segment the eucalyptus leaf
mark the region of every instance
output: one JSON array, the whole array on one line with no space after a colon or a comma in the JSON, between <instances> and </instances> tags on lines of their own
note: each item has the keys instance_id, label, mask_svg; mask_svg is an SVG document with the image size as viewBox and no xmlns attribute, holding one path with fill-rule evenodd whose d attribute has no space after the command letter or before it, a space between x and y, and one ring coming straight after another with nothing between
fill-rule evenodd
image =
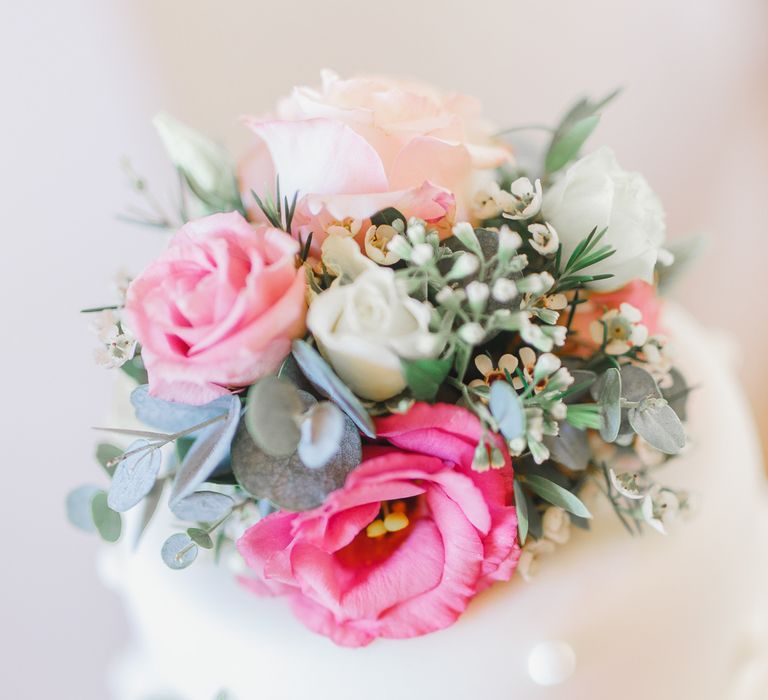
<instances>
[{"instance_id":1,"label":"eucalyptus leaf","mask_svg":"<svg viewBox=\"0 0 768 700\"><path fill-rule=\"evenodd\" d=\"M270 376L262 379L252 386L248 393L245 416L245 424L256 444L269 455L278 457L292 455L295 451L301 435L297 420L303 411L303 405L297 389L288 380Z\"/></svg>"},{"instance_id":2,"label":"eucalyptus leaf","mask_svg":"<svg viewBox=\"0 0 768 700\"><path fill-rule=\"evenodd\" d=\"M600 436L608 443L614 442L618 436L621 425L621 410L622 376L617 368L609 368L601 377L601 385L597 401L601 409L601 417Z\"/></svg>"},{"instance_id":3,"label":"eucalyptus leaf","mask_svg":"<svg viewBox=\"0 0 768 700\"><path fill-rule=\"evenodd\" d=\"M515 479L513 483L515 504L518 524L518 530L519 540L521 545L525 544L527 538L529 521L528 514L528 506L524 492L519 482Z\"/></svg>"},{"instance_id":4,"label":"eucalyptus leaf","mask_svg":"<svg viewBox=\"0 0 768 700\"><path fill-rule=\"evenodd\" d=\"M174 480L169 501L171 508L182 499L191 494L212 475L221 461L227 457L233 437L240 421L241 405L238 396L227 395L228 407L226 417L221 421L212 424L200 432L195 442L187 453L178 471Z\"/></svg>"},{"instance_id":5,"label":"eucalyptus leaf","mask_svg":"<svg viewBox=\"0 0 768 700\"><path fill-rule=\"evenodd\" d=\"M225 516L234 506L234 500L228 495L212 491L198 491L182 499L173 506L172 510L175 516L185 521L192 522L214 522Z\"/></svg>"},{"instance_id":6,"label":"eucalyptus leaf","mask_svg":"<svg viewBox=\"0 0 768 700\"><path fill-rule=\"evenodd\" d=\"M501 432L507 440L513 440L522 437L525 433L526 423L523 405L519 396L512 386L505 381L498 380L491 384L489 395L489 408L498 425Z\"/></svg>"},{"instance_id":7,"label":"eucalyptus leaf","mask_svg":"<svg viewBox=\"0 0 768 700\"><path fill-rule=\"evenodd\" d=\"M338 451L345 432L346 417L336 405L330 402L321 402L310 408L301 426L301 436L297 449L297 454L305 466L311 469L317 469L325 466Z\"/></svg>"},{"instance_id":8,"label":"eucalyptus leaf","mask_svg":"<svg viewBox=\"0 0 768 700\"><path fill-rule=\"evenodd\" d=\"M121 512L127 511L141 501L151 490L154 485L162 463L162 456L160 450L152 445L146 440L141 439L130 444L126 451L127 456L120 461L114 473L110 487L108 501L109 507L116 511Z\"/></svg>"},{"instance_id":9,"label":"eucalyptus leaf","mask_svg":"<svg viewBox=\"0 0 768 700\"><path fill-rule=\"evenodd\" d=\"M177 533L167 538L164 543L161 549L161 556L166 565L170 568L176 570L180 570L186 568L192 564L197 557L199 550L197 546L186 533Z\"/></svg>"},{"instance_id":10,"label":"eucalyptus leaf","mask_svg":"<svg viewBox=\"0 0 768 700\"><path fill-rule=\"evenodd\" d=\"M686 441L685 430L678 416L664 399L650 399L643 402L639 407L629 409L629 422L634 430L653 447L667 454L677 454L684 448Z\"/></svg>"},{"instance_id":11,"label":"eucalyptus leaf","mask_svg":"<svg viewBox=\"0 0 768 700\"><path fill-rule=\"evenodd\" d=\"M360 401L333 371L318 352L303 340L294 340L292 346L292 353L303 373L315 388L339 406L354 422L365 435L370 438L376 438L375 426L370 416Z\"/></svg>"},{"instance_id":12,"label":"eucalyptus leaf","mask_svg":"<svg viewBox=\"0 0 768 700\"><path fill-rule=\"evenodd\" d=\"M277 376L290 382L298 389L310 393L314 391L314 387L307 379L301 370L293 355L289 354L283 362L278 372Z\"/></svg>"},{"instance_id":13,"label":"eucalyptus leaf","mask_svg":"<svg viewBox=\"0 0 768 700\"><path fill-rule=\"evenodd\" d=\"M165 485L165 480L157 480L150 491L143 500L142 505L141 518L135 532L133 546L137 548L143 534L151 521L159 505Z\"/></svg>"},{"instance_id":14,"label":"eucalyptus leaf","mask_svg":"<svg viewBox=\"0 0 768 700\"><path fill-rule=\"evenodd\" d=\"M570 126L567 131L555 135L545 158L545 168L548 173L556 172L576 157L584 143L598 125L599 115L591 115L577 121Z\"/></svg>"},{"instance_id":15,"label":"eucalyptus leaf","mask_svg":"<svg viewBox=\"0 0 768 700\"><path fill-rule=\"evenodd\" d=\"M231 396L222 396L209 403L201 405L194 405L160 399L150 395L148 385L142 385L133 390L130 397L137 419L148 426L170 433L179 432L228 412Z\"/></svg>"},{"instance_id":16,"label":"eucalyptus leaf","mask_svg":"<svg viewBox=\"0 0 768 700\"><path fill-rule=\"evenodd\" d=\"M329 493L343 486L347 476L360 462L362 453L360 434L352 420L346 417L344 435L338 452L327 464L317 469L310 469L305 466L297 454L281 458L271 457L259 449L244 426L239 427L232 444L232 467L239 484L255 498L268 500L282 509L293 511L307 510L321 505Z\"/></svg>"},{"instance_id":17,"label":"eucalyptus leaf","mask_svg":"<svg viewBox=\"0 0 768 700\"><path fill-rule=\"evenodd\" d=\"M123 454L123 449L113 444L103 442L96 445L96 459L111 478L114 473L117 466L111 463Z\"/></svg>"},{"instance_id":18,"label":"eucalyptus leaf","mask_svg":"<svg viewBox=\"0 0 768 700\"><path fill-rule=\"evenodd\" d=\"M212 539L207 531L199 528L189 528L186 533L192 541L197 545L205 549L213 549L213 543Z\"/></svg>"},{"instance_id":19,"label":"eucalyptus leaf","mask_svg":"<svg viewBox=\"0 0 768 700\"><path fill-rule=\"evenodd\" d=\"M107 494L103 491L98 491L93 497L91 501L91 509L92 519L97 531L104 540L108 542L115 542L119 539L122 528L122 520L120 514L110 508L107 502Z\"/></svg>"},{"instance_id":20,"label":"eucalyptus leaf","mask_svg":"<svg viewBox=\"0 0 768 700\"><path fill-rule=\"evenodd\" d=\"M392 225L395 221L399 219L405 224L408 220L400 211L393 207L388 207L379 211L372 215L370 219L372 224L376 226L387 225Z\"/></svg>"},{"instance_id":21,"label":"eucalyptus leaf","mask_svg":"<svg viewBox=\"0 0 768 700\"><path fill-rule=\"evenodd\" d=\"M94 524L91 505L94 496L102 490L95 486L89 485L84 485L76 488L68 493L66 500L66 511L69 522L77 528L86 532L92 533L97 531L96 525Z\"/></svg>"},{"instance_id":22,"label":"eucalyptus leaf","mask_svg":"<svg viewBox=\"0 0 768 700\"><path fill-rule=\"evenodd\" d=\"M536 494L551 504L558 506L575 515L585 518L591 518L592 515L584 504L575 494L559 485L539 475L530 474L526 476L526 483Z\"/></svg>"},{"instance_id":23,"label":"eucalyptus leaf","mask_svg":"<svg viewBox=\"0 0 768 700\"><path fill-rule=\"evenodd\" d=\"M632 402L639 402L650 397L661 398L662 395L655 380L651 374L645 370L634 365L629 364L621 366L621 397L626 400Z\"/></svg>"},{"instance_id":24,"label":"eucalyptus leaf","mask_svg":"<svg viewBox=\"0 0 768 700\"><path fill-rule=\"evenodd\" d=\"M679 418L683 421L687 420L687 407L688 397L691 391L691 387L688 387L684 377L676 368L672 368L669 373L672 380L672 385L666 388L661 389L662 394Z\"/></svg>"},{"instance_id":25,"label":"eucalyptus leaf","mask_svg":"<svg viewBox=\"0 0 768 700\"><path fill-rule=\"evenodd\" d=\"M556 462L574 471L582 471L587 467L592 455L591 449L589 445L586 431L577 429L565 421L559 425L559 436L544 436L544 445L549 449L551 458Z\"/></svg>"},{"instance_id":26,"label":"eucalyptus leaf","mask_svg":"<svg viewBox=\"0 0 768 700\"><path fill-rule=\"evenodd\" d=\"M405 378L413 398L418 401L433 401L436 396L441 385L447 376L453 364L453 357L441 359L431 359L401 360Z\"/></svg>"}]
</instances>

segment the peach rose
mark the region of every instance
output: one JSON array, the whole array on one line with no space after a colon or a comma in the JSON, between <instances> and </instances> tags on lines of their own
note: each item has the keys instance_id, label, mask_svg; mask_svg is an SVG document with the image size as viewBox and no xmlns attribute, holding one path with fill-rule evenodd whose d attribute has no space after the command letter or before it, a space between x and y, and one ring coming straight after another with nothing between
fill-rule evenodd
<instances>
[{"instance_id":1,"label":"peach rose","mask_svg":"<svg viewBox=\"0 0 768 700\"><path fill-rule=\"evenodd\" d=\"M251 194L251 188L260 195L274 191L275 176L280 175L281 191L290 197L298 190L300 201L293 233L306 235L312 229L315 242L321 242L330 226L345 226L353 235L364 229L367 218L386 207L398 208L406 217L417 216L435 224L448 217L453 218L455 206L460 217L467 215L466 203L471 175L479 170L493 169L509 159L509 150L492 141L489 128L480 119L480 105L474 98L455 94L443 95L429 86L377 78L342 79L325 70L320 90L300 87L279 103L275 116L268 119L247 118L246 122L258 138L257 145L241 164L240 179L243 196L253 217L260 217Z\"/></svg>"},{"instance_id":2,"label":"peach rose","mask_svg":"<svg viewBox=\"0 0 768 700\"><path fill-rule=\"evenodd\" d=\"M151 394L167 400L201 405L227 392L229 388L245 386L276 369L289 351L291 340L303 334L306 311L304 273L294 265L299 244L284 232L264 226L254 228L240 214L233 212L213 215L187 223L174 236L165 252L148 266L131 284L127 292L126 307L130 326L142 347L142 357L148 371Z\"/></svg>"}]
</instances>

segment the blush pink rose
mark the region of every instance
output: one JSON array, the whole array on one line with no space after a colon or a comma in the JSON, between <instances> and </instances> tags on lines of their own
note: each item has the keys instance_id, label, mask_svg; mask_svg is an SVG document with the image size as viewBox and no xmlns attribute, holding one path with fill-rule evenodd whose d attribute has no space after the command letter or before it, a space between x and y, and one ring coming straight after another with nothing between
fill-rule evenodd
<instances>
[{"instance_id":1,"label":"blush pink rose","mask_svg":"<svg viewBox=\"0 0 768 700\"><path fill-rule=\"evenodd\" d=\"M213 215L187 223L174 236L167 249L132 282L127 293L126 308L131 329L140 343L149 378L150 393L163 399L194 404L206 403L236 387L245 386L276 369L289 351L291 340L303 334L306 312L304 272L295 265L298 243L284 232L264 226L254 228L240 214L234 212Z\"/></svg>"},{"instance_id":2,"label":"blush pink rose","mask_svg":"<svg viewBox=\"0 0 768 700\"><path fill-rule=\"evenodd\" d=\"M591 354L598 346L591 337L590 330L591 323L603 316L606 311L619 308L622 303L627 303L638 309L642 315L642 324L646 326L651 336L660 332L659 320L662 307L662 303L655 286L637 278L620 289L609 292L592 292L588 301L578 307L571 326L574 335L569 337L569 346L566 351L576 354Z\"/></svg>"},{"instance_id":3,"label":"blush pink rose","mask_svg":"<svg viewBox=\"0 0 768 700\"><path fill-rule=\"evenodd\" d=\"M448 627L458 618L475 595L495 581L510 579L519 557L516 510L512 504L512 464L501 439L498 444L505 454L505 467L481 473L471 470L473 454L482 433L478 419L466 410L452 405L415 404L407 413L377 420L378 437L388 440L390 447L366 447L363 462L350 474L344 487L332 493L321 507L301 513L280 512L269 516L250 528L238 542L238 548L254 575L241 581L258 593L290 596L295 615L311 629L344 646L364 646L378 637L403 638L417 636ZM405 513L407 524L403 529L376 536L368 526L383 519L387 512Z\"/></svg>"},{"instance_id":4,"label":"blush pink rose","mask_svg":"<svg viewBox=\"0 0 768 700\"><path fill-rule=\"evenodd\" d=\"M267 119L246 119L258 142L240 166L241 189L253 217L261 216L250 193L252 189L260 195L273 192L276 175L280 176L281 191L290 197L297 191L300 198L293 232L304 237L312 230L314 242L321 243L329 226L349 219L352 225L366 229L370 215L390 206L400 210L406 217L418 216L448 232L456 208L459 217L466 217L468 190L473 173L497 167L511 158L508 149L491 140L491 130L481 119L480 104L473 98L458 94L443 95L432 87L382 78L343 80L326 70L321 89L298 88L279 104L275 114Z\"/></svg>"}]
</instances>

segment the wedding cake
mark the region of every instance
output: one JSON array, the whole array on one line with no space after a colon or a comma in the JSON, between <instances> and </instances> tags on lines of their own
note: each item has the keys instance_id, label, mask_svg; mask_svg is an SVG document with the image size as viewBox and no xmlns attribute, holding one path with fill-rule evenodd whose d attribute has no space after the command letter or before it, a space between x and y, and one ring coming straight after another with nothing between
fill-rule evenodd
<instances>
[{"instance_id":1,"label":"wedding cake","mask_svg":"<svg viewBox=\"0 0 768 700\"><path fill-rule=\"evenodd\" d=\"M768 694L768 552L764 545L768 531L768 498L759 448L747 405L731 370L728 344L673 306L667 315L693 384L700 387L690 409L691 448L668 468L670 481L687 485L698 502L694 512L670 534L630 537L611 514L595 503L595 523L590 533L577 531L557 555L546 558L530 583L517 578L481 593L455 625L440 633L409 640L380 640L363 649L343 649L303 628L279 600L255 597L238 585L227 568L207 559L188 572L170 571L157 555L170 523L155 521L136 550L129 544L104 551L101 564L105 581L122 595L134 632L133 644L116 665L111 676L116 700L213 700L223 690L231 700L312 698L389 700L394 695L438 700L480 697L561 700L629 700L693 698L700 700L763 700Z\"/></svg>"},{"instance_id":2,"label":"wedding cake","mask_svg":"<svg viewBox=\"0 0 768 700\"><path fill-rule=\"evenodd\" d=\"M623 169L609 147L581 155L607 99L578 101L529 158L487 126L474 99L388 78L343 79L326 71L320 89L297 88L269 114L244 120L253 135L252 149L236 164L216 143L164 114L155 123L180 177L176 212L164 213L138 176L135 189L149 208L137 221L172 232L165 250L134 277L120 281L116 304L95 309L99 364L124 372L118 410L102 430L118 436L95 451L109 486L79 486L66 499L70 521L114 544L101 558L103 577L125 600L133 641L109 674L116 700L240 700L448 698L759 700L768 696L767 501L765 478L749 412L734 375L735 358L729 344L659 296L686 262L687 248L667 241L663 207L643 175Z\"/></svg>"}]
</instances>

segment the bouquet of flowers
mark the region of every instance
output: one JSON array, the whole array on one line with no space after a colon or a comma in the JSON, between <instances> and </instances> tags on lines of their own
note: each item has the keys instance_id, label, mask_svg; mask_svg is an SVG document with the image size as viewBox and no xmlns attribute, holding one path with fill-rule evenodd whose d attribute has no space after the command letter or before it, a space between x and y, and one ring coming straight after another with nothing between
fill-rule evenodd
<instances>
[{"instance_id":1,"label":"bouquet of flowers","mask_svg":"<svg viewBox=\"0 0 768 700\"><path fill-rule=\"evenodd\" d=\"M122 279L119 302L95 310L99 363L121 369L137 382L129 398L141 425L104 428L134 441L124 447L101 442L96 450L110 487L82 486L69 495L66 508L74 524L114 542L121 536L121 514L136 508L139 534L162 502L178 525L159 553L171 569L187 568L204 548L239 563L236 575L254 593L287 597L300 621L341 645L362 646L379 637L406 638L452 625L474 596L496 581L532 577L539 557L566 543L572 525L587 529L592 515L581 492L598 488L632 535L648 526L660 532L688 503L686 494L657 482L660 465L684 448L687 387L661 329L658 287L676 265L665 243L664 211L643 176L623 170L607 147L579 156L607 101L582 100L570 109L540 148L512 148L518 129L494 134L473 98L382 78L343 80L327 71L319 89L298 88L269 115L244 120L254 144L237 166L219 145L163 114L155 125L180 178L176 214L164 213L142 178L132 175L135 188L151 209L131 214L136 222L174 231L165 251L133 279Z\"/></svg>"}]
</instances>

